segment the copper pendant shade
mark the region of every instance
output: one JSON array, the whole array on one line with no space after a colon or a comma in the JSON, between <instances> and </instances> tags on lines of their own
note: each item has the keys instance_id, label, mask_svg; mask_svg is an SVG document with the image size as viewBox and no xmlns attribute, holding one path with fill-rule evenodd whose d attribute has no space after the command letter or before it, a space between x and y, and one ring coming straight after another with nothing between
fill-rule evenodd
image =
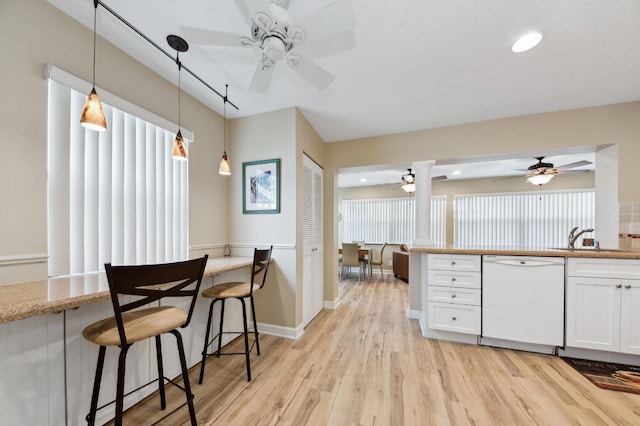
<instances>
[{"instance_id":1,"label":"copper pendant shade","mask_svg":"<svg viewBox=\"0 0 640 426\"><path fill-rule=\"evenodd\" d=\"M93 86L81 113L80 122L82 126L88 129L98 131L106 131L106 119L100 99L95 88L95 82L96 34L96 19L98 2L94 1L94 20L93 43Z\"/></svg>"},{"instance_id":2,"label":"copper pendant shade","mask_svg":"<svg viewBox=\"0 0 640 426\"><path fill-rule=\"evenodd\" d=\"M228 101L227 92L228 94L228 84L225 84L225 95L223 98L223 145L224 149L223 154L220 161L219 172L220 175L231 175L231 166L226 150L226 104Z\"/></svg>"},{"instance_id":3,"label":"copper pendant shade","mask_svg":"<svg viewBox=\"0 0 640 426\"><path fill-rule=\"evenodd\" d=\"M179 59L179 53L184 52L188 50L188 45L186 41L180 37L175 35L167 35L167 41L170 46L171 47L176 50L176 59L175 61L178 66L178 78L179 82L178 87L178 110L179 116L178 125L179 129L176 135L173 147L172 154L173 159L181 161L188 161L188 154L181 131L181 78L180 80L182 64Z\"/></svg>"}]
</instances>

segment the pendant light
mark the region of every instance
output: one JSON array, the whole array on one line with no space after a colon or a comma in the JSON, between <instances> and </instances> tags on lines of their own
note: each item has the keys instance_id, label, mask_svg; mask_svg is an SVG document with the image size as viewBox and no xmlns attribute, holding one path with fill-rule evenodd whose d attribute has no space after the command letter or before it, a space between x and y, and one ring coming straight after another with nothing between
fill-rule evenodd
<instances>
[{"instance_id":1,"label":"pendant light","mask_svg":"<svg viewBox=\"0 0 640 426\"><path fill-rule=\"evenodd\" d=\"M178 90L178 107L179 117L178 121L179 129L176 135L173 147L172 154L173 159L181 161L188 161L188 155L181 132L181 71L182 65L179 59L179 53L184 52L188 50L188 45L186 41L180 37L175 35L170 35L166 37L168 43L176 52L176 62L178 66L178 77L179 81Z\"/></svg>"},{"instance_id":2,"label":"pendant light","mask_svg":"<svg viewBox=\"0 0 640 426\"><path fill-rule=\"evenodd\" d=\"M96 51L96 18L97 14L98 0L94 0L94 19L93 42L93 72L92 89L83 108L80 119L81 125L86 128L97 131L106 131L106 120L101 102L95 88Z\"/></svg>"},{"instance_id":3,"label":"pendant light","mask_svg":"<svg viewBox=\"0 0 640 426\"><path fill-rule=\"evenodd\" d=\"M225 95L223 99L223 145L224 149L219 168L219 175L231 175L231 169L230 162L226 150L226 104L228 100L227 94L228 92L228 84L225 84Z\"/></svg>"}]
</instances>

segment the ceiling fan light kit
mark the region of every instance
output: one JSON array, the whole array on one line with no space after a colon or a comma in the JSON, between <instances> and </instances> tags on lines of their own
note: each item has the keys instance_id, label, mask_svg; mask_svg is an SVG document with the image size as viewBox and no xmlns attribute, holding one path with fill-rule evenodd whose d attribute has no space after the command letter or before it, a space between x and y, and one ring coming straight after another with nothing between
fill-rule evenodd
<instances>
[{"instance_id":1,"label":"ceiling fan light kit","mask_svg":"<svg viewBox=\"0 0 640 426\"><path fill-rule=\"evenodd\" d=\"M527 176L527 181L534 185L542 185L547 183L552 179L554 175L552 174L537 174L533 175Z\"/></svg>"}]
</instances>

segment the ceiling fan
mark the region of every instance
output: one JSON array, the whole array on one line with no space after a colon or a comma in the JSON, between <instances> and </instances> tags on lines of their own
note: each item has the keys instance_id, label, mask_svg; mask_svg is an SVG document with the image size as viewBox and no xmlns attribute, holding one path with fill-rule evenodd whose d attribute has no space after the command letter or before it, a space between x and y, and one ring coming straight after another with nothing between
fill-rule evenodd
<instances>
[{"instance_id":1,"label":"ceiling fan","mask_svg":"<svg viewBox=\"0 0 640 426\"><path fill-rule=\"evenodd\" d=\"M402 182L399 187L405 191L412 194L415 190L415 175L412 169L407 169L408 173L404 174L402 177ZM436 176L432 177L432 182L437 181L444 180L448 179L446 175Z\"/></svg>"},{"instance_id":2,"label":"ceiling fan","mask_svg":"<svg viewBox=\"0 0 640 426\"><path fill-rule=\"evenodd\" d=\"M538 160L538 162L529 166L526 170L518 169L527 172L525 176L529 182L535 185L540 185L548 183L555 175L561 173L561 174L580 173L585 172L585 170L569 170L571 169L592 164L590 161L584 160L555 167L554 164L547 162L543 162L544 156L534 158Z\"/></svg>"},{"instance_id":3,"label":"ceiling fan","mask_svg":"<svg viewBox=\"0 0 640 426\"><path fill-rule=\"evenodd\" d=\"M288 12L289 0L243 0L246 18L251 24L248 36L195 27L184 26L180 27L190 43L195 44L234 47L253 47L261 54L249 88L250 92L265 93L269 87L277 63L284 60L290 68L319 90L325 90L336 78L329 72L298 52L296 48L302 44L342 34L352 30L355 26L355 17L350 0L336 0L294 23Z\"/></svg>"}]
</instances>

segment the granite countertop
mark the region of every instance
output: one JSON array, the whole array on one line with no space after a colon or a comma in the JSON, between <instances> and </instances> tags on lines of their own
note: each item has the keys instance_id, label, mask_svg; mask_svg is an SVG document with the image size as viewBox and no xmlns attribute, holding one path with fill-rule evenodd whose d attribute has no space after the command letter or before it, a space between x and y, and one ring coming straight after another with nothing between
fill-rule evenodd
<instances>
[{"instance_id":1,"label":"granite countertop","mask_svg":"<svg viewBox=\"0 0 640 426\"><path fill-rule=\"evenodd\" d=\"M0 285L0 324L40 315L59 312L88 304L109 300L110 296L106 275L102 272L56 277L38 281ZM212 258L208 259L204 275L210 276L251 266L253 262L253 257L242 257L232 256L230 257Z\"/></svg>"},{"instance_id":2,"label":"granite countertop","mask_svg":"<svg viewBox=\"0 0 640 426\"><path fill-rule=\"evenodd\" d=\"M564 249L560 248L536 247L500 246L475 246L453 245L438 245L429 247L412 247L409 252L418 253L449 254L499 255L545 256L548 257L573 257L596 258L631 259L640 259L640 250L597 249L589 248Z\"/></svg>"}]
</instances>

